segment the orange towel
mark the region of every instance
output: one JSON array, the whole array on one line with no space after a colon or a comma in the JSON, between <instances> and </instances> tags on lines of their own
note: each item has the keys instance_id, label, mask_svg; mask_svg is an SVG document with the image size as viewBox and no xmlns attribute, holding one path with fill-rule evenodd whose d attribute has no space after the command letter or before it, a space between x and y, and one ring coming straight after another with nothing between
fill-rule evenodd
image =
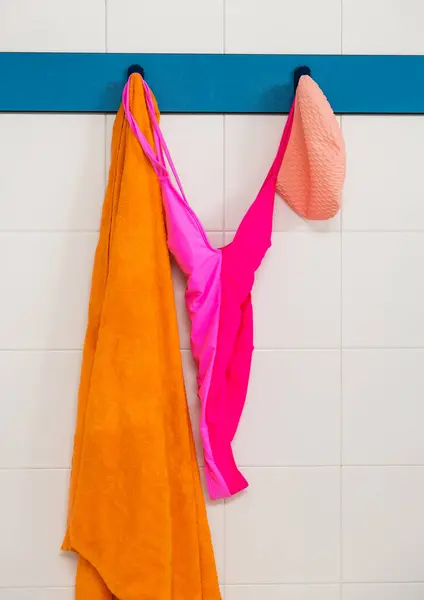
<instances>
[{"instance_id":1,"label":"orange towel","mask_svg":"<svg viewBox=\"0 0 424 600\"><path fill-rule=\"evenodd\" d=\"M94 268L87 330L84 348L69 504L68 526L62 548L79 553L76 587L76 600L219 600L220 596L213 553L185 396L169 257L167 248L159 185L156 176L127 123L121 106L114 124L112 146L112 159ZM131 78L131 110L152 145L153 140L140 77L134 74Z\"/></svg>"}]
</instances>

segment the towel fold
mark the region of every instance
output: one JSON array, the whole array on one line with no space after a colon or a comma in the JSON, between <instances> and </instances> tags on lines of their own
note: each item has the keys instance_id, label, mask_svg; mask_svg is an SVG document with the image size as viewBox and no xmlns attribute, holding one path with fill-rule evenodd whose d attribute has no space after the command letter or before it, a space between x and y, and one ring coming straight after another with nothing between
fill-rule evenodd
<instances>
[{"instance_id":1,"label":"towel fold","mask_svg":"<svg viewBox=\"0 0 424 600\"><path fill-rule=\"evenodd\" d=\"M160 188L157 177L125 120L122 106L116 117L113 131L111 164L94 267L87 329L84 347L69 501L68 525L62 549L76 551L79 556L76 584L76 600L220 600L220 595L209 529L185 395L170 266L162 209ZM144 135L154 144L141 79L137 74L131 76L130 95L131 109Z\"/></svg>"}]
</instances>

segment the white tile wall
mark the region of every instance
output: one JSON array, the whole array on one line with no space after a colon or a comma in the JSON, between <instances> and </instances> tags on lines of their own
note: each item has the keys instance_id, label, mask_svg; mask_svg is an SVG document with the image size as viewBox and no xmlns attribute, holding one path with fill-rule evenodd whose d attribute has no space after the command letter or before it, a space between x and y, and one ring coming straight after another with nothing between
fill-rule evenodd
<instances>
[{"instance_id":1,"label":"white tile wall","mask_svg":"<svg viewBox=\"0 0 424 600\"><path fill-rule=\"evenodd\" d=\"M75 557L59 552L63 535L67 509L66 505L69 476L69 470L34 469L30 470L0 470L0 527L1 533L0 556L0 579L2 587L68 587L74 585Z\"/></svg>"},{"instance_id":2,"label":"white tile wall","mask_svg":"<svg viewBox=\"0 0 424 600\"><path fill-rule=\"evenodd\" d=\"M216 565L220 584L225 584L225 572L226 568L225 559L225 506L224 501L218 501L212 502L205 494L206 505L210 529L214 548ZM200 471L203 486L206 490L203 467Z\"/></svg>"},{"instance_id":3,"label":"white tile wall","mask_svg":"<svg viewBox=\"0 0 424 600\"><path fill-rule=\"evenodd\" d=\"M104 52L106 36L105 27L105 0L1 0L0 9L0 51L21 52Z\"/></svg>"},{"instance_id":4,"label":"white tile wall","mask_svg":"<svg viewBox=\"0 0 424 600\"><path fill-rule=\"evenodd\" d=\"M339 53L341 49L341 0L299 0L295 2L288 0L262 0L259 7L257 0L226 0L226 23L225 48L228 53Z\"/></svg>"},{"instance_id":5,"label":"white tile wall","mask_svg":"<svg viewBox=\"0 0 424 600\"><path fill-rule=\"evenodd\" d=\"M340 576L340 472L338 468L325 467L319 468L266 468L250 468L243 470L251 486L246 492L226 503L226 581L230 584L262 583L333 582L338 581Z\"/></svg>"},{"instance_id":6,"label":"white tile wall","mask_svg":"<svg viewBox=\"0 0 424 600\"><path fill-rule=\"evenodd\" d=\"M93 260L97 237L97 233L54 233L0 233L0 271L2 275L0 285L2 308L0 315L0 349L14 350L53 349L81 349L84 338Z\"/></svg>"},{"instance_id":7,"label":"white tile wall","mask_svg":"<svg viewBox=\"0 0 424 600\"><path fill-rule=\"evenodd\" d=\"M424 500L424 467L392 467L345 467L343 474L343 577L345 581L376 582L424 582L424 521L422 511Z\"/></svg>"},{"instance_id":8,"label":"white tile wall","mask_svg":"<svg viewBox=\"0 0 424 600\"><path fill-rule=\"evenodd\" d=\"M223 30L223 15L224 5L223 0L178 0L178 2L170 0L107 0L107 51L112 52L157 52L222 53L224 37Z\"/></svg>"},{"instance_id":9,"label":"white tile wall","mask_svg":"<svg viewBox=\"0 0 424 600\"><path fill-rule=\"evenodd\" d=\"M0 114L0 153L2 196L4 200L0 204L0 231L27 230L31 231L64 230L95 230L99 228L101 209L103 203L105 187L105 119L104 115L32 114Z\"/></svg>"},{"instance_id":10,"label":"white tile wall","mask_svg":"<svg viewBox=\"0 0 424 600\"><path fill-rule=\"evenodd\" d=\"M346 347L403 348L424 347L424 286L420 276L420 272L424 263L424 233L370 233L344 233L343 238L343 288L342 292L343 334L343 342Z\"/></svg>"},{"instance_id":11,"label":"white tile wall","mask_svg":"<svg viewBox=\"0 0 424 600\"><path fill-rule=\"evenodd\" d=\"M240 465L255 466L308 465L334 465L340 463L340 352L321 350L313 351L258 351L254 353L251 377L247 399L235 445L237 460Z\"/></svg>"},{"instance_id":12,"label":"white tile wall","mask_svg":"<svg viewBox=\"0 0 424 600\"><path fill-rule=\"evenodd\" d=\"M256 347L247 404L233 448L250 485L246 492L227 503L207 503L223 598L230 600L421 600L424 596L424 458L423 415L424 287L420 281L424 256L424 206L421 178L424 131L423 117L344 117L341 122L349 156L343 217L329 223L307 224L276 199L273 245L257 275L254 293ZM92 265L108 163L112 117L93 115L0 115L0 600L72 600L75 561L59 552L64 525L81 350L85 326ZM141 2L137 0L3 0L0 4L0 50L60 51L257 52L423 52L422 24L424 9L419 0L299 0L203 0ZM175 115L163 117L163 128L189 198L216 246L229 241L267 173L286 119L276 116ZM200 459L195 366L189 352L189 327L184 305L184 279L173 267L187 394Z\"/></svg>"},{"instance_id":13,"label":"white tile wall","mask_svg":"<svg viewBox=\"0 0 424 600\"><path fill-rule=\"evenodd\" d=\"M248 586L228 586L226 600L340 600L339 586L335 585L268 585L266 586L254 585Z\"/></svg>"},{"instance_id":14,"label":"white tile wall","mask_svg":"<svg viewBox=\"0 0 424 600\"><path fill-rule=\"evenodd\" d=\"M71 464L75 419L76 415L75 402L78 390L81 359L81 351L0 351L0 375L2 402L0 402L0 468L69 468Z\"/></svg>"},{"instance_id":15,"label":"white tile wall","mask_svg":"<svg viewBox=\"0 0 424 600\"><path fill-rule=\"evenodd\" d=\"M66 588L48 588L30 588L24 589L8 588L0 589L0 600L74 600L75 596L74 588L70 587Z\"/></svg>"},{"instance_id":16,"label":"white tile wall","mask_svg":"<svg viewBox=\"0 0 424 600\"><path fill-rule=\"evenodd\" d=\"M348 164L346 182L344 193L343 227L345 231L424 231L424 194L421 183L421 159L424 149L424 119L420 116L347 116L343 117L343 130L347 151Z\"/></svg>"},{"instance_id":17,"label":"white tile wall","mask_svg":"<svg viewBox=\"0 0 424 600\"><path fill-rule=\"evenodd\" d=\"M210 231L223 230L224 202L223 186L224 160L224 117L220 115L164 115L161 120L162 128L174 163L188 200L206 229Z\"/></svg>"},{"instance_id":18,"label":"white tile wall","mask_svg":"<svg viewBox=\"0 0 424 600\"><path fill-rule=\"evenodd\" d=\"M392 350L356 350L343 352L343 464L408 465L424 465L424 450L422 425L424 421L424 405L422 401L424 394L424 350Z\"/></svg>"},{"instance_id":19,"label":"white tile wall","mask_svg":"<svg viewBox=\"0 0 424 600\"><path fill-rule=\"evenodd\" d=\"M419 0L342 0L343 12L343 53L378 54L424 54L424 40L422 34L422 24L424 16L424 4Z\"/></svg>"},{"instance_id":20,"label":"white tile wall","mask_svg":"<svg viewBox=\"0 0 424 600\"><path fill-rule=\"evenodd\" d=\"M274 233L272 246L258 271L253 296L255 307L255 343L257 348L335 348L340 346L340 280L341 276L340 261L340 235L336 233Z\"/></svg>"},{"instance_id":21,"label":"white tile wall","mask_svg":"<svg viewBox=\"0 0 424 600\"><path fill-rule=\"evenodd\" d=\"M424 596L424 584L418 584L413 583L409 584L348 584L343 586L343 600L421 600Z\"/></svg>"}]
</instances>

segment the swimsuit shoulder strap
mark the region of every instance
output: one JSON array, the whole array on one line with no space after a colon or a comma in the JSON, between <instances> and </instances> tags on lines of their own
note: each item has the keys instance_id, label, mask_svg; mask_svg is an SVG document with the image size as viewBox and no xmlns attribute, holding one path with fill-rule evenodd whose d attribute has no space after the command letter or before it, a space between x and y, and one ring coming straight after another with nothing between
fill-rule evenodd
<instances>
[{"instance_id":1,"label":"swimsuit shoulder strap","mask_svg":"<svg viewBox=\"0 0 424 600\"><path fill-rule=\"evenodd\" d=\"M284 128L277 153L266 178L256 198L249 208L238 228L233 241L233 251L243 256L243 263L254 271L258 268L267 250L271 244L271 240L275 193L277 176L281 166L290 137L294 113L294 103L293 103Z\"/></svg>"},{"instance_id":2,"label":"swimsuit shoulder strap","mask_svg":"<svg viewBox=\"0 0 424 600\"><path fill-rule=\"evenodd\" d=\"M280 169L287 147L290 138L293 122L295 107L295 101L293 101L283 132L280 142L278 150L272 165L268 175L276 178Z\"/></svg>"},{"instance_id":3,"label":"swimsuit shoulder strap","mask_svg":"<svg viewBox=\"0 0 424 600\"><path fill-rule=\"evenodd\" d=\"M142 78L146 104L153 133L154 142L157 150L153 149L139 127L131 112L129 101L129 81L125 86L122 98L125 114L132 130L146 155L150 160L151 164L161 181L166 181L168 185L173 189L174 194L167 194L164 199L165 207L165 213L169 213L168 208L172 205L175 207L179 206L186 216L178 222L184 222L189 229L185 229L185 235L191 239L192 244L197 236L187 232L196 230L207 247L212 251L217 252L211 245L204 229L197 216L189 204L184 192L181 182L173 162L168 148L157 119L153 95L147 83ZM168 164L172 173L178 189L176 189L168 175ZM175 216L175 211L171 211Z\"/></svg>"},{"instance_id":4,"label":"swimsuit shoulder strap","mask_svg":"<svg viewBox=\"0 0 424 600\"><path fill-rule=\"evenodd\" d=\"M168 171L164 156L165 155L181 195L185 202L188 204L182 185L174 165L164 138L159 126L157 119L151 91L144 79L142 81L145 92L146 105L148 110L152 127L155 144L157 152L153 150L144 134L140 129L136 121L131 112L129 100L129 82L127 82L124 88L122 98L123 105L126 117L134 134L145 152L159 178L168 177Z\"/></svg>"}]
</instances>

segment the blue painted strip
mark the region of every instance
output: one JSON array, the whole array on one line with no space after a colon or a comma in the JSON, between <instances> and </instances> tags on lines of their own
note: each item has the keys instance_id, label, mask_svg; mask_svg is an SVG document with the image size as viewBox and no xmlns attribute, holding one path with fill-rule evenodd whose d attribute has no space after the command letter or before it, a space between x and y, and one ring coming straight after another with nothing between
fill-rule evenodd
<instances>
[{"instance_id":1,"label":"blue painted strip","mask_svg":"<svg viewBox=\"0 0 424 600\"><path fill-rule=\"evenodd\" d=\"M135 62L144 66L146 78L157 98L162 112L193 113L276 113L289 111L293 88L293 71L297 66L307 64L312 70L312 75L327 95L335 111L339 113L409 113L424 114L424 56L300 55L242 55L122 54L0 53L0 111L67 112L114 112L118 108L128 66Z\"/></svg>"}]
</instances>

